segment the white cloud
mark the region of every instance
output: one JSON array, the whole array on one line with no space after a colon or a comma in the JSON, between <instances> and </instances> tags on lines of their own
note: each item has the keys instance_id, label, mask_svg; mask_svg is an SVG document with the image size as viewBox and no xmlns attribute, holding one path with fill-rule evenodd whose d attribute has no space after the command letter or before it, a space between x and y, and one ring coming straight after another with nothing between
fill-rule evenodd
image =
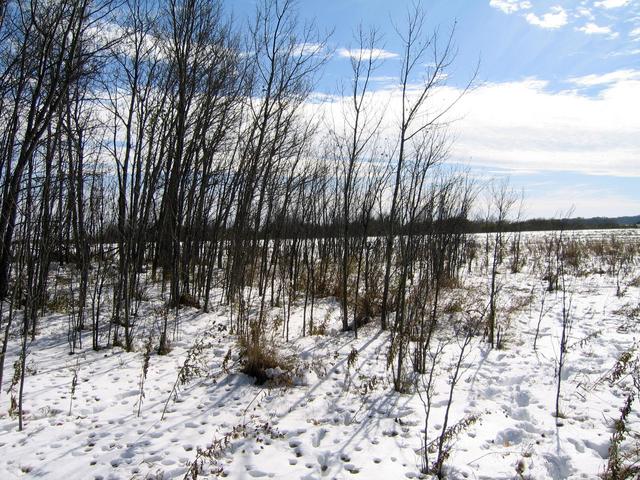
<instances>
[{"instance_id":1,"label":"white cloud","mask_svg":"<svg viewBox=\"0 0 640 480\"><path fill-rule=\"evenodd\" d=\"M631 56L635 56L640 55L640 49L629 49L631 50L626 50L613 52L609 54L610 57Z\"/></svg>"},{"instance_id":2,"label":"white cloud","mask_svg":"<svg viewBox=\"0 0 640 480\"><path fill-rule=\"evenodd\" d=\"M569 82L581 87L603 86L626 81L640 81L640 71L627 69L625 70L619 70L603 74L594 74L578 77L573 77L569 79Z\"/></svg>"},{"instance_id":3,"label":"white cloud","mask_svg":"<svg viewBox=\"0 0 640 480\"><path fill-rule=\"evenodd\" d=\"M581 27L577 28L577 30L582 32L588 35L607 35L611 38L615 38L618 37L618 33L613 31L609 26L600 26L592 22L590 22Z\"/></svg>"},{"instance_id":4,"label":"white cloud","mask_svg":"<svg viewBox=\"0 0 640 480\"><path fill-rule=\"evenodd\" d=\"M635 40L640 40L640 27L637 27L630 31L629 34L630 37Z\"/></svg>"},{"instance_id":5,"label":"white cloud","mask_svg":"<svg viewBox=\"0 0 640 480\"><path fill-rule=\"evenodd\" d=\"M609 76L604 90L596 97L588 97L573 91L553 93L546 91L544 82L531 80L511 83L489 84L469 94L460 105L468 114L454 126L459 140L453 146L453 153L461 159L471 158L473 163L495 166L514 170L571 171L595 175L640 176L640 118L635 114L640 108L640 72L636 72L635 80L631 80L629 75Z\"/></svg>"},{"instance_id":6,"label":"white cloud","mask_svg":"<svg viewBox=\"0 0 640 480\"><path fill-rule=\"evenodd\" d=\"M572 83L578 87L597 85L603 87L597 96L589 96L575 89L558 92L547 91L548 83L534 78L516 82L486 84L466 94L447 118L454 121L449 129L455 139L451 149L452 160L475 166L498 168L514 172L544 171L549 172L569 171L583 174L640 177L640 115L640 70L624 70L603 75L592 75L571 79ZM368 104L384 112L381 136L391 141L396 138L401 112L400 91L394 87L371 92ZM461 93L454 87L439 87L431 98L430 107L421 112L420 119L427 119ZM343 108L349 100L334 96L323 105L314 104L308 113L316 117L322 110L331 118L339 118ZM415 86L408 94L419 95Z\"/></svg>"},{"instance_id":7,"label":"white cloud","mask_svg":"<svg viewBox=\"0 0 640 480\"><path fill-rule=\"evenodd\" d=\"M593 14L590 9L583 6L576 9L576 16L578 17L582 17L586 18L590 20L594 20L595 16Z\"/></svg>"},{"instance_id":8,"label":"white cloud","mask_svg":"<svg viewBox=\"0 0 640 480\"><path fill-rule=\"evenodd\" d=\"M373 82L384 83L386 84L397 83L399 80L398 76L385 75L382 75L378 76L373 76L369 79Z\"/></svg>"},{"instance_id":9,"label":"white cloud","mask_svg":"<svg viewBox=\"0 0 640 480\"><path fill-rule=\"evenodd\" d=\"M598 1L593 4L597 7L601 7L607 9L617 8L625 6L630 3L631 0L601 0L603 1Z\"/></svg>"},{"instance_id":10,"label":"white cloud","mask_svg":"<svg viewBox=\"0 0 640 480\"><path fill-rule=\"evenodd\" d=\"M560 6L552 6L549 11L541 16L541 17L533 13L528 13L525 17L528 23L546 29L555 29L563 26L568 23L568 16L566 11Z\"/></svg>"},{"instance_id":11,"label":"white cloud","mask_svg":"<svg viewBox=\"0 0 640 480\"><path fill-rule=\"evenodd\" d=\"M324 44L318 43L302 43L293 46L291 53L296 56L305 56L318 55L322 53L325 49Z\"/></svg>"},{"instance_id":12,"label":"white cloud","mask_svg":"<svg viewBox=\"0 0 640 480\"><path fill-rule=\"evenodd\" d=\"M520 10L529 9L533 6L531 4L529 1L511 0L490 0L489 4L491 7L496 8L502 11L503 13L508 14L514 13Z\"/></svg>"},{"instance_id":13,"label":"white cloud","mask_svg":"<svg viewBox=\"0 0 640 480\"><path fill-rule=\"evenodd\" d=\"M371 55L372 58L377 59L387 59L399 57L397 53L396 53L381 49L353 49L339 48L336 53L341 57L346 58L367 58Z\"/></svg>"}]
</instances>

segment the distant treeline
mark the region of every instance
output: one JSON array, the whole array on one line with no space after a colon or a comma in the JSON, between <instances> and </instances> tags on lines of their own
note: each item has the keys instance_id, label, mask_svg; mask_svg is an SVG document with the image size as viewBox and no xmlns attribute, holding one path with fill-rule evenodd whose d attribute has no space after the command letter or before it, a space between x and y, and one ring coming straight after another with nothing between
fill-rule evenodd
<instances>
[{"instance_id":1,"label":"distant treeline","mask_svg":"<svg viewBox=\"0 0 640 480\"><path fill-rule=\"evenodd\" d=\"M579 218L559 219L537 218L520 221L505 221L500 228L495 221L488 221L483 219L449 218L443 220L425 221L408 225L401 225L395 221L394 230L400 235L407 234L410 227L413 234L424 235L439 233L447 234L456 233L479 233L496 232L499 228L503 231L539 231L601 229L615 229L635 227L635 222L623 223L621 219L630 219L640 221L640 217L603 217ZM301 223L292 219L285 220L278 225L272 224L265 226L257 237L262 238L273 238L271 232L278 231L281 236L284 231L284 237L309 238L325 238L338 237L342 235L343 225L338 221L328 224ZM384 216L371 219L368 229L368 234L373 237L385 235L388 230L389 219ZM94 239L108 243L117 243L118 234L117 225L109 225L101 237ZM359 237L362 233L362 226L354 222L349 229L349 237ZM152 227L146 235L150 242L158 234L158 228ZM207 237L213 236L213 232L203 231L201 240L206 241ZM248 239L255 234L251 229L245 232ZM221 237L228 237L233 233L228 228L226 234Z\"/></svg>"},{"instance_id":2,"label":"distant treeline","mask_svg":"<svg viewBox=\"0 0 640 480\"><path fill-rule=\"evenodd\" d=\"M640 221L640 217L619 217L615 218L603 217L584 218L578 217L579 218L557 219L551 219L537 218L514 222L508 222L506 229L516 231L533 231L556 230L573 230L596 229L615 229L635 226ZM473 221L469 223L473 232L479 232L494 231L496 227L493 222L479 221ZM622 222L622 218L636 219L636 221Z\"/></svg>"}]
</instances>

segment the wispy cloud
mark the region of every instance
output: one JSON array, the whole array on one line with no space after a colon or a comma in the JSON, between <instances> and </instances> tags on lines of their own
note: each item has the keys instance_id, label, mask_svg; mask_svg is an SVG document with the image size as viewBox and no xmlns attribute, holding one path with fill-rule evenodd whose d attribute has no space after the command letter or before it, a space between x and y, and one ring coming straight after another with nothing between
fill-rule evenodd
<instances>
[{"instance_id":1,"label":"wispy cloud","mask_svg":"<svg viewBox=\"0 0 640 480\"><path fill-rule=\"evenodd\" d=\"M632 1L630 0L600 0L602 1L597 1L593 4L597 7L601 7L606 9L610 9L622 7L627 5Z\"/></svg>"},{"instance_id":2,"label":"wispy cloud","mask_svg":"<svg viewBox=\"0 0 640 480\"><path fill-rule=\"evenodd\" d=\"M578 7L575 12L576 17L581 17L586 18L590 20L595 20L595 16L589 8L582 6L583 7Z\"/></svg>"},{"instance_id":3,"label":"wispy cloud","mask_svg":"<svg viewBox=\"0 0 640 480\"><path fill-rule=\"evenodd\" d=\"M573 84L582 87L604 86L620 82L631 81L640 81L640 70L624 69L611 72L604 74L592 74L584 76L570 78L568 81Z\"/></svg>"},{"instance_id":4,"label":"wispy cloud","mask_svg":"<svg viewBox=\"0 0 640 480\"><path fill-rule=\"evenodd\" d=\"M560 6L551 6L550 11L540 16L533 13L528 13L525 17L528 23L541 28L548 29L556 29L566 25L568 22L568 15L565 9Z\"/></svg>"},{"instance_id":5,"label":"wispy cloud","mask_svg":"<svg viewBox=\"0 0 640 480\"><path fill-rule=\"evenodd\" d=\"M619 36L618 32L613 31L610 26L600 26L593 22L589 22L583 26L576 29L588 35L606 35L610 38L616 38Z\"/></svg>"},{"instance_id":6,"label":"wispy cloud","mask_svg":"<svg viewBox=\"0 0 640 480\"><path fill-rule=\"evenodd\" d=\"M393 52L381 49L353 49L339 48L336 52L338 56L345 58L369 58L370 56L375 59L386 59L397 58L398 54Z\"/></svg>"},{"instance_id":7,"label":"wispy cloud","mask_svg":"<svg viewBox=\"0 0 640 480\"><path fill-rule=\"evenodd\" d=\"M372 76L370 79L371 81L380 83L384 83L388 84L398 82L398 77L396 76L382 75L378 76Z\"/></svg>"},{"instance_id":8,"label":"wispy cloud","mask_svg":"<svg viewBox=\"0 0 640 480\"><path fill-rule=\"evenodd\" d=\"M529 1L511 0L490 0L490 6L498 9L507 14L515 13L520 10L529 9L533 6L531 4Z\"/></svg>"},{"instance_id":9,"label":"wispy cloud","mask_svg":"<svg viewBox=\"0 0 640 480\"><path fill-rule=\"evenodd\" d=\"M318 43L301 43L296 45L292 49L291 54L298 56L304 56L317 55L321 54L325 52L325 48L324 44Z\"/></svg>"},{"instance_id":10,"label":"wispy cloud","mask_svg":"<svg viewBox=\"0 0 640 480\"><path fill-rule=\"evenodd\" d=\"M640 55L640 49L627 49L629 50L625 50L617 51L613 52L608 55L610 57L619 57L632 56L636 56Z\"/></svg>"}]
</instances>

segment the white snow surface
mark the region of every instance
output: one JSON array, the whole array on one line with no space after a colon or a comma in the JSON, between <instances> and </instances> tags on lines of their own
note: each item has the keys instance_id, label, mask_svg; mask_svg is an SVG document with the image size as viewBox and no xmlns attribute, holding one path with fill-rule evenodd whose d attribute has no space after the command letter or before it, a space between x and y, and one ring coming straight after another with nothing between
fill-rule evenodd
<instances>
[{"instance_id":1,"label":"white snow surface","mask_svg":"<svg viewBox=\"0 0 640 480\"><path fill-rule=\"evenodd\" d=\"M41 321L39 337L29 345L25 386L25 429L19 433L17 418L9 416L8 386L19 343L14 338L5 363L5 384L0 395L0 478L101 479L184 478L200 450L216 444L214 459L202 459L203 469L198 478L359 479L431 478L420 473L425 411L418 393L394 393L386 361L389 333L381 331L377 321L360 328L357 340L352 332L340 332L340 311L337 302L325 298L316 306L315 319L329 318L327 334L301 337L302 308L299 304L292 313L289 342L278 340L282 355L292 355L299 371L292 385L282 385L275 381L258 387L251 378L239 372L234 336L228 333L229 313L223 306L208 314L192 309L181 309L179 333L168 356L151 355L141 414L137 415L143 346L130 353L115 348L92 352L88 333L78 354L68 355L65 315L51 315ZM638 265L625 279L624 297L616 296L615 280L604 272L570 277L573 323L563 378L561 427L553 415L561 318L561 292L548 293L536 351L532 346L545 284L538 274L510 274L505 266L501 271L503 305L509 305L533 294L533 301L514 315L502 350L492 349L479 337L473 340L454 394L449 426L472 414L480 418L457 436L446 464L447 477L453 479L517 479L516 465L524 464L524 479L597 478L606 466L612 427L626 398L621 387L597 381L611 369L619 355L633 346L638 336L638 326L620 311L623 307L640 305L640 289L627 283L639 273ZM428 433L430 441L439 435L449 391L449 368L459 351L458 342L449 342L437 380ZM169 396L187 351L197 338L206 338L205 363L208 372L183 385L174 399ZM479 270L464 280L466 285L479 289L487 288L488 276ZM629 418L630 431L640 431L636 407ZM347 358L354 347L359 352L354 366L348 367ZM78 383L70 405L74 368L78 373ZM223 360L230 348L234 352L224 369ZM167 415L161 420L162 410L168 399ZM274 371L269 375L276 379L282 372Z\"/></svg>"}]
</instances>

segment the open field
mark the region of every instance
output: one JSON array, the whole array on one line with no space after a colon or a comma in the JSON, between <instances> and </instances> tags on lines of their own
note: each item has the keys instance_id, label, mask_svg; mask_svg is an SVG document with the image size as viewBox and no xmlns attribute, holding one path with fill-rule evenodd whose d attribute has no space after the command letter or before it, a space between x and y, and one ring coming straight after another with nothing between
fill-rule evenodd
<instances>
[{"instance_id":1,"label":"open field","mask_svg":"<svg viewBox=\"0 0 640 480\"><path fill-rule=\"evenodd\" d=\"M130 353L117 347L93 351L88 338L69 356L66 313L52 313L42 320L38 338L28 345L23 432L17 431L17 419L9 413L11 394L6 381L0 400L0 478L217 478L423 478L425 430L430 462L435 460L447 413L444 470L447 478L556 478L595 478L607 470L614 425L629 395L636 393L640 298L640 267L637 256L631 259L617 282L606 256L597 256L594 244L612 239L637 249L640 238L637 230L609 232L565 232L565 242L592 246L582 250L579 264L565 269L564 289L549 290L541 262L536 268L535 251L552 233L533 233L522 236L526 253L520 273L511 273L507 256L497 275L500 288L497 303L502 334L499 348L490 348L481 329L468 335L459 329L462 316L486 303L490 279L480 257L461 276L460 281L443 289L438 315L441 321L429 346L426 373L409 372L406 393L394 392L393 367L388 362L392 331L382 331L376 319L361 326L356 340L353 331L341 332L340 303L332 297L318 299L314 315L323 328L303 336L303 299L295 301L287 327L289 342L284 337L283 307L272 307L268 314L268 342L280 366L268 370L263 385L241 372L243 361L227 307L219 306L209 313L186 307L180 309L169 354L150 353L141 395L145 346L141 343ZM160 290L152 285L141 307L139 329L157 331ZM628 433L621 450L638 447L640 423L636 402L625 420ZM561 377L560 418L554 417L558 366L563 324L569 319ZM16 341L10 345L6 365L13 366L19 351ZM618 362L628 354L625 371Z\"/></svg>"}]
</instances>

